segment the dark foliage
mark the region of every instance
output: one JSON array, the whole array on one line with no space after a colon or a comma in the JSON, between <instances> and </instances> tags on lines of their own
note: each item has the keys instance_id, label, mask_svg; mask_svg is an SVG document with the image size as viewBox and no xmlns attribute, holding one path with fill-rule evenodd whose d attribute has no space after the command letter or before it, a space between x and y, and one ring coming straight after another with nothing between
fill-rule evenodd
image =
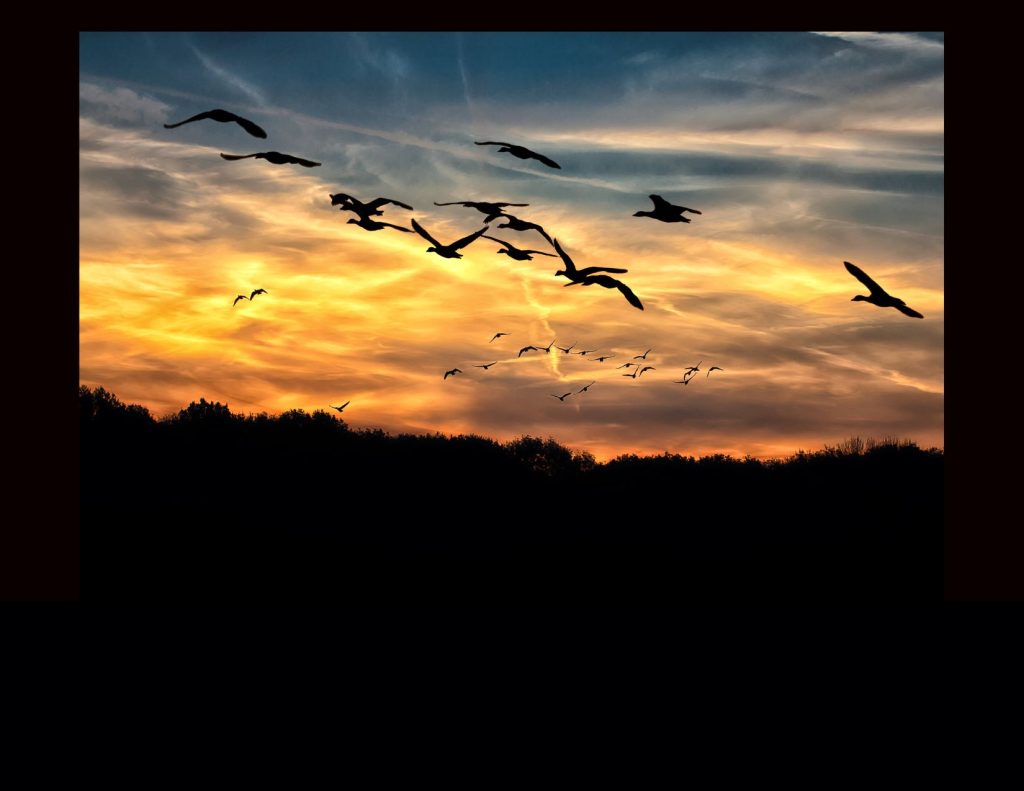
<instances>
[{"instance_id":1,"label":"dark foliage","mask_svg":"<svg viewBox=\"0 0 1024 791\"><path fill-rule=\"evenodd\" d=\"M505 444L474 435L389 435L380 430L352 431L340 417L323 411L243 416L203 399L158 422L142 407L124 404L104 389L80 388L82 525L86 599L115 602L448 603L466 604L631 603L670 605L691 602L901 603L930 601L940 593L943 502L943 452L906 442L850 440L838 446L767 463L751 458L625 455L602 465L553 441L527 436Z\"/></svg>"}]
</instances>

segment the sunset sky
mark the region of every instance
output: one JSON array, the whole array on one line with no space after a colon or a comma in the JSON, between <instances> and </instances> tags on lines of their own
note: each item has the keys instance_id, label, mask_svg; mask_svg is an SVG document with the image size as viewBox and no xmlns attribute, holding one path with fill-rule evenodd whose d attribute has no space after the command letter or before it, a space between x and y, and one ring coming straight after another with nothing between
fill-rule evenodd
<instances>
[{"instance_id":1,"label":"sunset sky","mask_svg":"<svg viewBox=\"0 0 1024 791\"><path fill-rule=\"evenodd\" d=\"M925 447L944 445L944 46L942 33L113 33L80 35L80 380L164 416L204 396L243 414L351 403L343 415L351 426L415 432L476 433L504 440L531 433L606 459L625 452L781 456L859 435L909 437ZM479 230L484 216L473 209L432 203L471 200L530 203L510 213L543 226L581 266L617 266L646 309L601 286L563 288L557 257L512 262L485 238L472 243L459 261L441 259L414 233L360 230L327 197L336 192L408 202L414 212L388 205L379 219L408 227L413 217L443 243ZM918 320L850 298L868 291L845 271L850 260L926 318ZM162 126L217 107L238 113L268 130L266 141L209 119L169 130ZM631 216L654 194L703 212L684 225ZM562 170L472 144L482 140L511 141L550 156ZM318 169L218 157L274 150L324 163ZM487 232L521 247L554 252L538 233L498 230ZM648 349L653 370L634 380L616 367ZM554 340L595 355L517 351ZM700 361L702 370L687 386L671 383ZM553 397L594 381L596 386L561 403ZM235 296L258 288L269 293L231 306ZM453 366L466 373L443 381Z\"/></svg>"}]
</instances>

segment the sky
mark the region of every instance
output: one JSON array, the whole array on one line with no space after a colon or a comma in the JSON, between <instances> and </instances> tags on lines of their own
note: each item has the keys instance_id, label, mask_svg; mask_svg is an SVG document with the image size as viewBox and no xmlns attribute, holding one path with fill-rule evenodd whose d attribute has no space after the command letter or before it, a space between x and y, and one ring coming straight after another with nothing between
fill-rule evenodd
<instances>
[{"instance_id":1,"label":"sky","mask_svg":"<svg viewBox=\"0 0 1024 791\"><path fill-rule=\"evenodd\" d=\"M623 453L779 457L856 437L907 437L926 447L944 445L944 38L942 33L82 33L80 37L79 375L81 383L101 387L162 417L204 396L243 414L324 409L350 401L343 415L351 427L415 433L474 433L505 441L524 435L547 437L605 460ZM358 229L328 198L336 193L397 199L415 210L386 206L381 220L408 227L413 218L444 244L479 230L485 216L470 207L432 205L436 201L503 201L530 204L507 211L544 227L580 266L615 266L646 308L638 311L615 289L564 285L559 258L513 261L480 237L452 261L424 251L431 245L415 233ZM850 300L867 290L843 268L849 260L926 318ZM217 107L242 115L268 130L266 141L250 136L236 124L201 121L169 130L162 126ZM651 209L650 194L702 211L688 225L632 216ZM473 143L490 139L523 145L560 163L560 171ZM219 157L273 150L323 163L315 168ZM487 232L521 248L555 252L536 231L498 230ZM652 370L633 380L616 367L647 350ZM553 341L589 355L517 351ZM675 384L687 366L702 369L687 385ZM269 293L232 305L235 296L259 288Z\"/></svg>"}]
</instances>

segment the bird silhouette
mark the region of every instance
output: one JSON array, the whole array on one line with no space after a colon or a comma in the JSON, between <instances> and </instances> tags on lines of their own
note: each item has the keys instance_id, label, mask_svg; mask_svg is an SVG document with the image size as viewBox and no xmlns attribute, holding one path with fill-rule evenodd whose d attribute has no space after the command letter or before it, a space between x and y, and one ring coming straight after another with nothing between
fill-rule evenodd
<instances>
[{"instance_id":1,"label":"bird silhouette","mask_svg":"<svg viewBox=\"0 0 1024 791\"><path fill-rule=\"evenodd\" d=\"M536 254L555 257L555 254L532 250L519 249L507 242L484 234L482 238L489 239L503 245L505 249L501 249L497 251L500 254L507 254L511 259L522 261L533 260L531 255Z\"/></svg>"},{"instance_id":2,"label":"bird silhouette","mask_svg":"<svg viewBox=\"0 0 1024 791\"><path fill-rule=\"evenodd\" d=\"M434 202L434 205L439 206L459 205L476 209L489 217L488 222L496 217L504 215L503 209L510 206L523 207L531 205L526 203L488 202L460 201L442 203Z\"/></svg>"},{"instance_id":3,"label":"bird silhouette","mask_svg":"<svg viewBox=\"0 0 1024 791\"><path fill-rule=\"evenodd\" d=\"M253 291L252 291L249 297L249 300L252 301L256 295L269 293L265 289L259 288Z\"/></svg>"},{"instance_id":4,"label":"bird silhouette","mask_svg":"<svg viewBox=\"0 0 1024 791\"><path fill-rule=\"evenodd\" d=\"M496 339L500 338L500 337L509 335L511 333L501 332L497 332L492 338L489 342L489 343Z\"/></svg>"},{"instance_id":5,"label":"bird silhouette","mask_svg":"<svg viewBox=\"0 0 1024 791\"><path fill-rule=\"evenodd\" d=\"M649 349L646 351L641 355L633 356L635 357L631 359L641 359L646 360L646 357L652 349Z\"/></svg>"},{"instance_id":6,"label":"bird silhouette","mask_svg":"<svg viewBox=\"0 0 1024 791\"><path fill-rule=\"evenodd\" d=\"M699 366L703 363L700 360L697 365L690 367L683 369L691 374L694 374L700 370Z\"/></svg>"},{"instance_id":7,"label":"bird silhouette","mask_svg":"<svg viewBox=\"0 0 1024 791\"><path fill-rule=\"evenodd\" d=\"M446 380L449 376L453 376L456 374L463 372L457 368L453 368L453 369L446 371L443 378Z\"/></svg>"},{"instance_id":8,"label":"bird silhouette","mask_svg":"<svg viewBox=\"0 0 1024 791\"><path fill-rule=\"evenodd\" d=\"M631 289L625 283L607 275L591 275L577 282L581 285L586 286L597 284L609 289L614 288L618 289L623 295L629 303L637 309L644 310L643 304ZM569 285L573 285L576 283L570 283Z\"/></svg>"},{"instance_id":9,"label":"bird silhouette","mask_svg":"<svg viewBox=\"0 0 1024 791\"><path fill-rule=\"evenodd\" d=\"M223 159L231 161L239 160L249 158L263 159L275 165L290 164L297 164L309 168L319 166L322 164L308 160L274 151L262 152L246 155L232 155L221 153L220 155Z\"/></svg>"},{"instance_id":10,"label":"bird silhouette","mask_svg":"<svg viewBox=\"0 0 1024 791\"><path fill-rule=\"evenodd\" d=\"M595 361L600 362L602 362L615 356L614 354L610 355L606 355L595 358Z\"/></svg>"},{"instance_id":11,"label":"bird silhouette","mask_svg":"<svg viewBox=\"0 0 1024 791\"><path fill-rule=\"evenodd\" d=\"M493 366L498 361L496 361L489 364L482 364L480 365L474 364L473 367L479 367L484 369L485 370L489 369L489 367Z\"/></svg>"},{"instance_id":12,"label":"bird silhouette","mask_svg":"<svg viewBox=\"0 0 1024 791\"><path fill-rule=\"evenodd\" d=\"M563 352L568 354L570 350L574 347L576 342L575 342L569 347L564 347L566 348L556 346L555 348L562 350Z\"/></svg>"},{"instance_id":13,"label":"bird silhouette","mask_svg":"<svg viewBox=\"0 0 1024 791\"><path fill-rule=\"evenodd\" d=\"M578 355L584 356L597 350L581 350L573 353L576 354L580 354Z\"/></svg>"},{"instance_id":14,"label":"bird silhouette","mask_svg":"<svg viewBox=\"0 0 1024 791\"><path fill-rule=\"evenodd\" d=\"M499 215L505 218L507 222L499 224L497 228L508 228L512 230L519 231L536 230L550 243L552 243L552 239L542 227L535 223L524 221L512 215ZM493 215L484 221L488 221L495 218Z\"/></svg>"},{"instance_id":15,"label":"bird silhouette","mask_svg":"<svg viewBox=\"0 0 1024 791\"><path fill-rule=\"evenodd\" d=\"M635 366L639 368L639 363L627 362L617 367L616 370L626 367L626 368Z\"/></svg>"},{"instance_id":16,"label":"bird silhouette","mask_svg":"<svg viewBox=\"0 0 1024 791\"><path fill-rule=\"evenodd\" d=\"M526 352L530 350L540 350L538 347L531 345L521 348L516 358L523 356L522 355Z\"/></svg>"},{"instance_id":17,"label":"bird silhouette","mask_svg":"<svg viewBox=\"0 0 1024 791\"><path fill-rule=\"evenodd\" d=\"M924 319L922 314L906 306L904 301L890 295L871 278L858 267L851 263L844 261L844 265L849 272L870 290L870 296L858 295L853 297L851 301L866 301L880 307L893 307L909 317Z\"/></svg>"},{"instance_id":18,"label":"bird silhouette","mask_svg":"<svg viewBox=\"0 0 1024 791\"><path fill-rule=\"evenodd\" d=\"M713 366L707 371L706 378L708 378L709 377L711 372L714 370L725 370L722 368L717 366Z\"/></svg>"},{"instance_id":19,"label":"bird silhouette","mask_svg":"<svg viewBox=\"0 0 1024 791\"><path fill-rule=\"evenodd\" d=\"M476 232L448 245L443 245L435 239L413 218L411 223L415 231L422 237L431 243L433 246L426 249L426 252L434 252L440 256L450 259L457 259L463 256L456 251L466 246L479 237L487 230L486 225Z\"/></svg>"},{"instance_id":20,"label":"bird silhouette","mask_svg":"<svg viewBox=\"0 0 1024 791\"><path fill-rule=\"evenodd\" d=\"M673 383L680 383L686 385L689 383L690 379L685 377L684 376L684 380L673 381Z\"/></svg>"},{"instance_id":21,"label":"bird silhouette","mask_svg":"<svg viewBox=\"0 0 1024 791\"><path fill-rule=\"evenodd\" d=\"M550 353L553 344L556 339L554 339L545 347L541 347L537 350L541 350L547 352L545 353Z\"/></svg>"},{"instance_id":22,"label":"bird silhouette","mask_svg":"<svg viewBox=\"0 0 1024 791\"><path fill-rule=\"evenodd\" d=\"M584 393L582 392L587 392L591 386L595 383L596 383L596 380L585 386L578 391L577 390L577 394Z\"/></svg>"},{"instance_id":23,"label":"bird silhouette","mask_svg":"<svg viewBox=\"0 0 1024 791\"><path fill-rule=\"evenodd\" d=\"M626 373L628 374L624 374L621 376L632 378L636 378L639 372L639 366L636 367L638 368L631 373L632 374Z\"/></svg>"},{"instance_id":24,"label":"bird silhouette","mask_svg":"<svg viewBox=\"0 0 1024 791\"><path fill-rule=\"evenodd\" d=\"M237 295L233 302L233 307L235 306L240 299L250 299L244 295L239 294L241 295Z\"/></svg>"},{"instance_id":25,"label":"bird silhouette","mask_svg":"<svg viewBox=\"0 0 1024 791\"><path fill-rule=\"evenodd\" d=\"M349 219L346 224L354 224L368 231L378 231L388 227L405 232L412 232L410 229L390 223L381 221L376 221L368 217L361 217L358 219Z\"/></svg>"},{"instance_id":26,"label":"bird silhouette","mask_svg":"<svg viewBox=\"0 0 1024 791\"><path fill-rule=\"evenodd\" d=\"M351 211L363 218L382 215L381 207L388 204L392 204L410 210L414 207L396 200L379 197L369 202L364 203L349 195L343 193L329 194L331 201L331 206L340 205L342 211Z\"/></svg>"},{"instance_id":27,"label":"bird silhouette","mask_svg":"<svg viewBox=\"0 0 1024 791\"><path fill-rule=\"evenodd\" d=\"M573 261L561 247L556 238L553 242L554 247L565 265L565 269L556 271L555 276L564 276L574 283L579 283L586 278L596 273L601 272L626 273L628 269L601 267L589 267L582 269L577 269Z\"/></svg>"},{"instance_id":28,"label":"bird silhouette","mask_svg":"<svg viewBox=\"0 0 1024 791\"><path fill-rule=\"evenodd\" d=\"M351 401L347 401L344 405L338 406L328 405L330 406L338 411L341 412L346 408Z\"/></svg>"},{"instance_id":29,"label":"bird silhouette","mask_svg":"<svg viewBox=\"0 0 1024 791\"><path fill-rule=\"evenodd\" d=\"M652 366L645 366L639 370L639 375L642 375L643 372L650 370L656 370L656 368Z\"/></svg>"},{"instance_id":30,"label":"bird silhouette","mask_svg":"<svg viewBox=\"0 0 1024 791\"><path fill-rule=\"evenodd\" d=\"M559 165L549 158L545 156L532 151L524 147L504 142L494 141L478 142L474 141L476 145L495 145L502 146L497 150L500 152L507 152L516 157L522 159L535 159L552 168L561 169Z\"/></svg>"},{"instance_id":31,"label":"bird silhouette","mask_svg":"<svg viewBox=\"0 0 1024 791\"><path fill-rule=\"evenodd\" d=\"M554 397L558 399L564 403L565 398L573 393L570 392L560 396L552 394L551 397Z\"/></svg>"},{"instance_id":32,"label":"bird silhouette","mask_svg":"<svg viewBox=\"0 0 1024 791\"><path fill-rule=\"evenodd\" d=\"M670 223L675 222L683 222L688 223L692 221L688 218L682 216L682 212L690 212L696 214L702 214L701 211L671 204L658 195L649 195L654 204L654 211L636 211L633 216L650 217L661 221Z\"/></svg>"},{"instance_id":33,"label":"bird silhouette","mask_svg":"<svg viewBox=\"0 0 1024 791\"><path fill-rule=\"evenodd\" d=\"M223 123L234 122L238 124L251 135L258 138L267 138L267 133L255 123L223 109L215 109L195 115L180 122L169 124L163 124L164 128L171 129L195 121L207 119Z\"/></svg>"}]
</instances>

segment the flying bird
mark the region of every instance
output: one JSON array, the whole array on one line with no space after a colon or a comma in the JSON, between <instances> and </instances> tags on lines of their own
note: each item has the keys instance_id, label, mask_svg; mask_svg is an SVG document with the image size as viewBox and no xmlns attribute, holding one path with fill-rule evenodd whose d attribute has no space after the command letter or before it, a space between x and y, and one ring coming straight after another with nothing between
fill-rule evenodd
<instances>
[{"instance_id":1,"label":"flying bird","mask_svg":"<svg viewBox=\"0 0 1024 791\"><path fill-rule=\"evenodd\" d=\"M382 215L381 207L388 204L392 204L410 210L414 207L396 200L379 197L369 202L365 203L349 195L343 193L329 194L331 201L331 206L340 205L342 211L351 211L363 218Z\"/></svg>"},{"instance_id":2,"label":"flying bird","mask_svg":"<svg viewBox=\"0 0 1024 791\"><path fill-rule=\"evenodd\" d=\"M541 350L547 352L545 353L550 353L553 344L556 339L554 339L545 347L541 347L537 350Z\"/></svg>"},{"instance_id":3,"label":"flying bird","mask_svg":"<svg viewBox=\"0 0 1024 791\"><path fill-rule=\"evenodd\" d=\"M493 366L498 361L496 361L489 364L482 364L480 365L474 364L473 367L479 367L484 369L485 370L489 369L489 367Z\"/></svg>"},{"instance_id":4,"label":"flying bird","mask_svg":"<svg viewBox=\"0 0 1024 791\"><path fill-rule=\"evenodd\" d=\"M582 356L588 355L586 354L591 353L597 350L581 350L581 351L573 352Z\"/></svg>"},{"instance_id":5,"label":"flying bird","mask_svg":"<svg viewBox=\"0 0 1024 791\"><path fill-rule=\"evenodd\" d=\"M602 356L595 358L595 361L602 362L615 356L613 353L612 355L608 355Z\"/></svg>"},{"instance_id":6,"label":"flying bird","mask_svg":"<svg viewBox=\"0 0 1024 791\"><path fill-rule=\"evenodd\" d=\"M526 352L530 350L540 350L538 347L531 345L521 348L516 358L523 356L522 355Z\"/></svg>"},{"instance_id":7,"label":"flying bird","mask_svg":"<svg viewBox=\"0 0 1024 791\"><path fill-rule=\"evenodd\" d=\"M499 215L509 221L499 224L497 228L508 228L518 231L536 230L550 243L552 243L552 239L542 227L535 223L524 221L512 215L504 215ZM496 217L492 216L484 221L489 221Z\"/></svg>"},{"instance_id":8,"label":"flying bird","mask_svg":"<svg viewBox=\"0 0 1024 791\"><path fill-rule=\"evenodd\" d=\"M251 135L258 138L267 138L267 133L255 123L223 109L215 109L195 115L180 122L169 124L164 124L164 128L171 129L195 121L208 119L223 123L234 122L238 124Z\"/></svg>"},{"instance_id":9,"label":"flying bird","mask_svg":"<svg viewBox=\"0 0 1024 791\"><path fill-rule=\"evenodd\" d=\"M566 348L556 346L555 348L562 350L563 352L568 354L570 350L574 347L576 342L575 342L569 347L564 347Z\"/></svg>"},{"instance_id":10,"label":"flying bird","mask_svg":"<svg viewBox=\"0 0 1024 791\"><path fill-rule=\"evenodd\" d=\"M273 164L279 165L286 164L297 164L309 168L319 166L321 163L308 160L274 151L262 152L246 155L232 155L221 153L220 156L226 160L232 161L250 158L264 159Z\"/></svg>"},{"instance_id":11,"label":"flying bird","mask_svg":"<svg viewBox=\"0 0 1024 791\"><path fill-rule=\"evenodd\" d=\"M906 306L904 301L890 295L871 278L858 267L849 262L844 261L844 265L849 272L871 291L870 296L858 295L853 297L851 301L866 301L880 307L893 307L909 317L924 318L922 314Z\"/></svg>"},{"instance_id":12,"label":"flying bird","mask_svg":"<svg viewBox=\"0 0 1024 791\"><path fill-rule=\"evenodd\" d=\"M233 302L233 308L235 305L241 299L250 299L244 295L239 294L241 295L237 295Z\"/></svg>"},{"instance_id":13,"label":"flying bird","mask_svg":"<svg viewBox=\"0 0 1024 791\"><path fill-rule=\"evenodd\" d=\"M354 224L368 231L378 231L388 227L405 232L412 232L410 229L390 223L381 221L376 221L368 217L361 216L358 220L354 219L349 219L346 224Z\"/></svg>"},{"instance_id":14,"label":"flying bird","mask_svg":"<svg viewBox=\"0 0 1024 791\"><path fill-rule=\"evenodd\" d=\"M559 165L549 158L545 156L532 151L522 146L496 141L478 142L474 141L476 145L495 145L502 146L497 150L500 152L507 152L520 159L535 159L552 168L561 169Z\"/></svg>"},{"instance_id":15,"label":"flying bird","mask_svg":"<svg viewBox=\"0 0 1024 791\"><path fill-rule=\"evenodd\" d=\"M443 379L447 379L450 376L454 376L454 375L462 372L459 368L454 368L445 372Z\"/></svg>"},{"instance_id":16,"label":"flying bird","mask_svg":"<svg viewBox=\"0 0 1024 791\"><path fill-rule=\"evenodd\" d=\"M338 406L328 405L335 409L340 412L339 413L343 411L348 404L352 402L348 401L344 404L340 406Z\"/></svg>"},{"instance_id":17,"label":"flying bird","mask_svg":"<svg viewBox=\"0 0 1024 791\"><path fill-rule=\"evenodd\" d=\"M639 370L639 375L642 375L642 373L648 370L656 370L656 368L652 366L645 366Z\"/></svg>"},{"instance_id":18,"label":"flying bird","mask_svg":"<svg viewBox=\"0 0 1024 791\"><path fill-rule=\"evenodd\" d=\"M639 367L639 363L627 362L617 367L616 370L626 367L626 368L635 366Z\"/></svg>"},{"instance_id":19,"label":"flying bird","mask_svg":"<svg viewBox=\"0 0 1024 791\"><path fill-rule=\"evenodd\" d=\"M577 394L579 394L588 391L591 386L595 383L596 383L596 380L585 386L578 391L577 390Z\"/></svg>"},{"instance_id":20,"label":"flying bird","mask_svg":"<svg viewBox=\"0 0 1024 791\"><path fill-rule=\"evenodd\" d=\"M269 293L265 289L259 288L250 293L249 300L252 301L256 295Z\"/></svg>"},{"instance_id":21,"label":"flying bird","mask_svg":"<svg viewBox=\"0 0 1024 791\"><path fill-rule=\"evenodd\" d=\"M673 383L680 383L686 385L687 385L690 380L689 378L684 378L684 380L673 381Z\"/></svg>"},{"instance_id":22,"label":"flying bird","mask_svg":"<svg viewBox=\"0 0 1024 791\"><path fill-rule=\"evenodd\" d=\"M690 212L696 214L702 214L701 211L671 204L658 195L649 195L654 204L654 211L636 211L633 216L650 217L667 223L678 222L683 222L688 223L692 220L683 216L683 212Z\"/></svg>"},{"instance_id":23,"label":"flying bird","mask_svg":"<svg viewBox=\"0 0 1024 791\"><path fill-rule=\"evenodd\" d=\"M557 398L564 403L565 398L573 393L570 392L560 396L552 394L551 397L553 397Z\"/></svg>"},{"instance_id":24,"label":"flying bird","mask_svg":"<svg viewBox=\"0 0 1024 791\"><path fill-rule=\"evenodd\" d=\"M641 355L633 356L635 357L631 359L641 359L646 360L646 357L652 349L649 349L646 351Z\"/></svg>"},{"instance_id":25,"label":"flying bird","mask_svg":"<svg viewBox=\"0 0 1024 791\"><path fill-rule=\"evenodd\" d=\"M503 209L510 206L523 207L531 205L524 203L492 202L456 201L443 203L434 202L434 205L439 206L460 205L465 207L474 208L488 216L487 222L496 217L504 215Z\"/></svg>"},{"instance_id":26,"label":"flying bird","mask_svg":"<svg viewBox=\"0 0 1024 791\"><path fill-rule=\"evenodd\" d=\"M716 366L714 366L709 369L708 369L707 373L706 378L708 378L713 370L724 370L723 368Z\"/></svg>"},{"instance_id":27,"label":"flying bird","mask_svg":"<svg viewBox=\"0 0 1024 791\"><path fill-rule=\"evenodd\" d=\"M496 339L500 338L500 337L509 335L511 333L501 332L497 332L492 338L489 342L489 343Z\"/></svg>"},{"instance_id":28,"label":"flying bird","mask_svg":"<svg viewBox=\"0 0 1024 791\"><path fill-rule=\"evenodd\" d=\"M565 269L556 271L555 276L561 276L563 275L572 281L569 285L576 283L580 283L586 278L596 273L601 272L626 273L628 269L601 267L589 267L582 269L577 269L572 260L555 239L553 242L554 247L563 261Z\"/></svg>"},{"instance_id":29,"label":"flying bird","mask_svg":"<svg viewBox=\"0 0 1024 791\"><path fill-rule=\"evenodd\" d=\"M431 243L433 246L426 249L426 252L434 252L440 256L450 259L457 259L463 256L456 251L466 246L478 238L487 230L487 226L482 227L481 229L459 240L448 245L443 245L435 239L413 218L411 223L415 231L422 237Z\"/></svg>"},{"instance_id":30,"label":"flying bird","mask_svg":"<svg viewBox=\"0 0 1024 791\"><path fill-rule=\"evenodd\" d=\"M634 378L634 380L637 376L639 371L639 366L637 366L637 369L631 374L623 374L624 377Z\"/></svg>"},{"instance_id":31,"label":"flying bird","mask_svg":"<svg viewBox=\"0 0 1024 791\"><path fill-rule=\"evenodd\" d=\"M692 367L684 368L684 371L688 371L690 375L694 374L700 370L699 366L703 361L699 361L697 365Z\"/></svg>"},{"instance_id":32,"label":"flying bird","mask_svg":"<svg viewBox=\"0 0 1024 791\"><path fill-rule=\"evenodd\" d=\"M531 255L536 254L555 257L555 254L540 251L520 249L502 240L484 234L482 238L489 239L503 245L505 249L499 249L497 254L507 254L511 259L522 261L533 260Z\"/></svg>"}]
</instances>

